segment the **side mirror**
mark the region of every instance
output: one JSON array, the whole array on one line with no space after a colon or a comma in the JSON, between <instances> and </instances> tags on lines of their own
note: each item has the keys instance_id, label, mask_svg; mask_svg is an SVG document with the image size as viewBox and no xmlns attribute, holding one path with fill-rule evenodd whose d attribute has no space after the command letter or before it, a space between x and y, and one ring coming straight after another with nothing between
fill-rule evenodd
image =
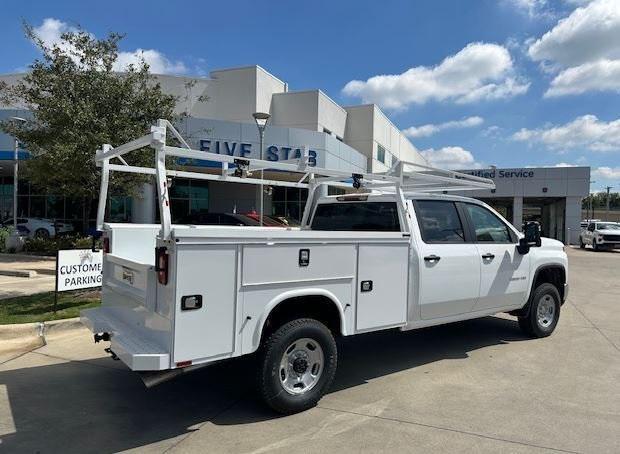
<instances>
[{"instance_id":1,"label":"side mirror","mask_svg":"<svg viewBox=\"0 0 620 454\"><path fill-rule=\"evenodd\" d=\"M534 221L526 222L523 228L524 233L524 237L520 238L518 248L518 252L522 254L528 254L530 247L540 247L542 243L541 239L541 235L540 224Z\"/></svg>"},{"instance_id":2,"label":"side mirror","mask_svg":"<svg viewBox=\"0 0 620 454\"><path fill-rule=\"evenodd\" d=\"M540 223L534 221L530 221L525 223L524 230L525 238L528 244L532 247L540 247L542 243L541 240L541 232Z\"/></svg>"}]
</instances>

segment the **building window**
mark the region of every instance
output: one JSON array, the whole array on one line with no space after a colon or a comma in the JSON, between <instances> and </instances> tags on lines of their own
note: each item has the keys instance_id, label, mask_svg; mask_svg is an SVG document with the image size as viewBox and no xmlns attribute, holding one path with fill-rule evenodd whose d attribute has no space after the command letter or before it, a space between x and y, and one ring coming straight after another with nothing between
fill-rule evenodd
<instances>
[{"instance_id":1,"label":"building window","mask_svg":"<svg viewBox=\"0 0 620 454\"><path fill-rule=\"evenodd\" d=\"M308 190L304 188L303 189L283 187L279 187L273 187L272 204L272 210L271 215L276 217L285 218L291 226L299 225L303 214L303 210L308 194Z\"/></svg>"},{"instance_id":2,"label":"building window","mask_svg":"<svg viewBox=\"0 0 620 454\"><path fill-rule=\"evenodd\" d=\"M201 180L193 180L181 178L175 178L172 186L170 189L170 199L172 222L179 222L190 214L194 215L208 213L209 197L208 182Z\"/></svg>"},{"instance_id":3,"label":"building window","mask_svg":"<svg viewBox=\"0 0 620 454\"><path fill-rule=\"evenodd\" d=\"M336 139L340 141L340 142L344 142L343 138L339 136L336 136Z\"/></svg>"},{"instance_id":4,"label":"building window","mask_svg":"<svg viewBox=\"0 0 620 454\"><path fill-rule=\"evenodd\" d=\"M329 129L325 128L323 128L323 132L326 134L331 135L332 133Z\"/></svg>"},{"instance_id":5,"label":"building window","mask_svg":"<svg viewBox=\"0 0 620 454\"><path fill-rule=\"evenodd\" d=\"M386 151L385 149L382 145L378 144L377 145L377 160L381 162L381 163L385 163L385 157Z\"/></svg>"}]
</instances>

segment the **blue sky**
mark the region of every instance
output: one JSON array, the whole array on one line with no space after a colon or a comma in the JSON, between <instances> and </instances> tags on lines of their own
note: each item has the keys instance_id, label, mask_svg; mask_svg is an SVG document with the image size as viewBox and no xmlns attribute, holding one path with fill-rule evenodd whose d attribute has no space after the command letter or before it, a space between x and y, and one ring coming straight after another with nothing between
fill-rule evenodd
<instances>
[{"instance_id":1,"label":"blue sky","mask_svg":"<svg viewBox=\"0 0 620 454\"><path fill-rule=\"evenodd\" d=\"M22 71L37 55L33 45L23 37L22 19L37 27L46 38L53 41L58 32L78 25L100 37L113 30L127 34L121 45L126 60L133 58L137 49L145 50L154 71L206 76L210 70L256 63L289 83L291 90L320 88L342 105L375 102L381 106L395 124L406 132L432 163L446 167L564 165L591 165L594 190L609 184L620 189L620 0L535 0L329 1L245 1L195 2L125 1L110 1L101 3L78 1L45 1L11 2L3 5L3 27L0 31L0 73Z\"/></svg>"}]
</instances>

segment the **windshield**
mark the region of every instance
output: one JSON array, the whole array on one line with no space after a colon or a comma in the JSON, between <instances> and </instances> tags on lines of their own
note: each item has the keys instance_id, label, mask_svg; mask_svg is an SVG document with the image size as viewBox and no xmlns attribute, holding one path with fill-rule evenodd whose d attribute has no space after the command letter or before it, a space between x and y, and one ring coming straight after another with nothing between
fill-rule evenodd
<instances>
[{"instance_id":1,"label":"windshield","mask_svg":"<svg viewBox=\"0 0 620 454\"><path fill-rule=\"evenodd\" d=\"M597 223L597 230L620 230L620 224L614 223Z\"/></svg>"}]
</instances>

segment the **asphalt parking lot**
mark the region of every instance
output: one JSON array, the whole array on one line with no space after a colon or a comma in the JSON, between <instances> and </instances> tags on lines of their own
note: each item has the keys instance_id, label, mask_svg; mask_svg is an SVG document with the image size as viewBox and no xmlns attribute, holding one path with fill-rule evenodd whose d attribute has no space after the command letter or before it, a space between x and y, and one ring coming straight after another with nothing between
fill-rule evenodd
<instances>
[{"instance_id":1,"label":"asphalt parking lot","mask_svg":"<svg viewBox=\"0 0 620 454\"><path fill-rule=\"evenodd\" d=\"M339 368L333 390L311 411L283 418L265 409L254 397L252 359L243 359L203 369L147 391L137 376L112 360L81 330L50 337L48 345L29 352L18 352L0 365L0 452L113 452L129 450L148 452L230 452L251 453L292 452L576 452L620 452L620 253L569 249L571 291L556 332L548 339L532 340L523 337L514 318L492 317L405 333L391 332L370 334L341 341Z\"/></svg>"}]
</instances>

